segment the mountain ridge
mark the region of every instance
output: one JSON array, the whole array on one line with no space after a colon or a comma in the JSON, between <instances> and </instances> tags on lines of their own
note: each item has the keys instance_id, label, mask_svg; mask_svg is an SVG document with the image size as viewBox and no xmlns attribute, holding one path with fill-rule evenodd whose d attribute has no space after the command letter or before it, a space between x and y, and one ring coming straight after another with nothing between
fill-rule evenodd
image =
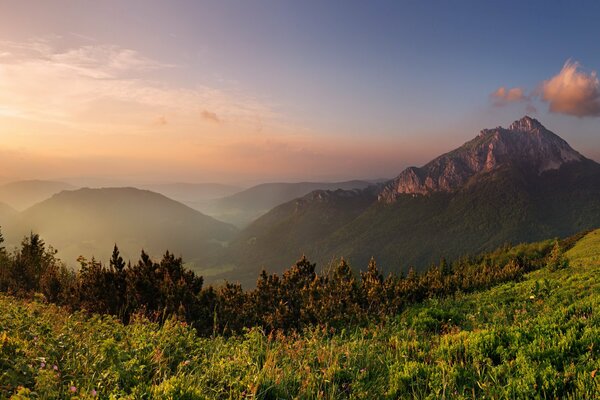
<instances>
[{"instance_id":1,"label":"mountain ridge","mask_svg":"<svg viewBox=\"0 0 600 400\"><path fill-rule=\"evenodd\" d=\"M505 128L482 130L479 135L462 146L438 157L419 169L415 167L406 169L398 176L425 171L436 184L422 184L427 181L420 176L414 191L398 191L398 177L376 188L370 201L356 203L356 207L344 202L342 193L315 192L277 207L241 231L228 249L231 253L227 263L239 266L227 278L256 275L261 266L278 273L304 254L322 266L342 256L357 268L363 268L373 255L385 271L396 271L413 266L421 271L444 256L450 258L467 253L486 251L508 242L528 242L551 236L564 237L583 230L600 226L600 164L586 158L571 148L565 141L532 118L525 117ZM292 237L281 232L294 232L297 226L318 226L322 229L313 237L310 232ZM342 213L332 207L324 207L323 198L330 196L338 200L338 207L348 208ZM320 223L330 215L336 215L336 223L325 230ZM493 162L486 163L491 150ZM362 192L368 198L370 188ZM301 205L302 213L297 212L297 205ZM473 161L473 168L469 167L468 160Z\"/></svg>"},{"instance_id":2,"label":"mountain ridge","mask_svg":"<svg viewBox=\"0 0 600 400\"><path fill-rule=\"evenodd\" d=\"M51 196L64 190L73 190L77 187L67 183L58 181L36 180L22 180L20 181L13 181L0 185L0 201L4 202L16 210L22 211L41 201L45 200Z\"/></svg>"},{"instance_id":3,"label":"mountain ridge","mask_svg":"<svg viewBox=\"0 0 600 400\"><path fill-rule=\"evenodd\" d=\"M39 233L44 240L61 251L59 256L70 265L80 255L106 261L115 243L120 247L124 257L136 260L142 248L153 257L158 257L167 249L176 254L181 254L188 262L201 261L221 248L222 244L229 241L238 230L233 226L222 222L158 193L131 187L119 188L85 188L62 191L20 213L5 231L15 242L31 231Z\"/></svg>"},{"instance_id":4,"label":"mountain ridge","mask_svg":"<svg viewBox=\"0 0 600 400\"><path fill-rule=\"evenodd\" d=\"M565 163L585 160L583 156L571 148L569 144L557 135L547 129L536 119L526 116L510 124L508 129L501 127L482 130L478 136L459 147L434 159L421 167L409 167L388 183L379 195L379 201L393 202L398 194L414 194L423 195L438 191L451 192L458 190L480 174L489 172L510 164L521 164L521 167L533 168L539 173L558 168Z\"/></svg>"}]
</instances>

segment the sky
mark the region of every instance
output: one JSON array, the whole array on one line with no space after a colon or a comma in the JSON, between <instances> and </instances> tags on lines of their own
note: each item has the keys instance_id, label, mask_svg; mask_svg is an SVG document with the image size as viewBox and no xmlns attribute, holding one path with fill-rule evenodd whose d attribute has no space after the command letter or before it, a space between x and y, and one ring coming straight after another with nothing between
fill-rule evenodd
<instances>
[{"instance_id":1,"label":"sky","mask_svg":"<svg viewBox=\"0 0 600 400\"><path fill-rule=\"evenodd\" d=\"M599 69L600 2L536 1L520 2L456 1L256 1L56 0L50 1L0 0L0 180L31 179L58 179L73 182L149 183L154 182L218 182L246 185L270 181L328 181L371 178L392 178L409 165L419 165L473 138L481 129L507 125L526 114L533 116L587 157L600 161L600 86L596 73Z\"/></svg>"}]
</instances>

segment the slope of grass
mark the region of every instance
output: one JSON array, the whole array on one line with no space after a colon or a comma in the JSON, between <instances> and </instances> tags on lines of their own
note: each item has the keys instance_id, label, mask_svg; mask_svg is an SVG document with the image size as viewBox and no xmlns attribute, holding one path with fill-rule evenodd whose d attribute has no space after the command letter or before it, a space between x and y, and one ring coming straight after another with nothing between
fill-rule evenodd
<instances>
[{"instance_id":1,"label":"slope of grass","mask_svg":"<svg viewBox=\"0 0 600 400\"><path fill-rule=\"evenodd\" d=\"M600 230L583 237L567 254L572 266L554 272L544 269L529 273L522 282L504 284L482 292L429 301L409 308L401 315L384 325L333 332L323 328L315 328L300 334L267 336L254 329L239 337L206 339L195 336L193 329L174 320L162 326L143 320L124 326L113 318L69 313L52 306L0 297L0 397L5 398L19 392L22 398L122 398L193 399L218 398L304 399L441 398L555 398L590 399L600 397L600 376L595 375L600 366L600 283L597 278L600 271Z\"/></svg>"}]
</instances>

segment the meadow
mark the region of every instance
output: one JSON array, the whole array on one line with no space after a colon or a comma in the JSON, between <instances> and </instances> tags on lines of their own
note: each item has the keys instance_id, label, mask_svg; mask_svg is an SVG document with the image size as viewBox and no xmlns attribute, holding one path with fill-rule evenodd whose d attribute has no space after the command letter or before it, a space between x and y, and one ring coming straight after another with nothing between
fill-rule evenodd
<instances>
[{"instance_id":1,"label":"meadow","mask_svg":"<svg viewBox=\"0 0 600 400\"><path fill-rule=\"evenodd\" d=\"M444 298L433 298L407 307L399 315L365 325L338 329L322 326L310 327L298 332L266 331L255 327L237 335L201 337L193 327L174 318L159 324L140 316L125 325L112 316L74 312L37 300L22 300L7 296L0 297L0 398L25 399L240 399L385 399L408 398L505 399L538 398L590 399L600 397L600 356L600 284L597 278L600 272L600 231L594 231L581 238L565 255L570 262L567 268L545 267L527 274L521 279L469 294L459 292Z\"/></svg>"}]
</instances>

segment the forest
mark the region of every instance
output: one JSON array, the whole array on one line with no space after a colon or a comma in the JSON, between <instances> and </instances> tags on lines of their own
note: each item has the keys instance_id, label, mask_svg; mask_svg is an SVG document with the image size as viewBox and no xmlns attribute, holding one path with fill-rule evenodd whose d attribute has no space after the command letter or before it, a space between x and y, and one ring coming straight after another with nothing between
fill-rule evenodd
<instances>
[{"instance_id":1,"label":"forest","mask_svg":"<svg viewBox=\"0 0 600 400\"><path fill-rule=\"evenodd\" d=\"M185 267L182 259L167 251L157 262L142 250L139 260L134 263L124 261L115 245L108 265L80 256L78 270L71 270L55 257L56 250L46 245L39 235L32 233L23 239L20 247L12 252L0 248L0 291L22 298L40 296L44 301L63 306L70 310L112 315L127 323L138 314L158 323L173 318L191 325L201 336L240 334L247 328L258 327L268 332L281 330L287 332L314 326L323 326L336 329L362 325L397 315L408 306L425 300L483 289L505 282L521 280L523 274L549 264L557 268L564 266L563 248L572 245L577 237L559 243L550 241L513 247L507 245L493 252L474 257L465 257L450 263L444 259L419 275L412 267L405 273L383 276L373 258L365 270L358 273L343 259L320 270L304 256L280 276L263 270L257 278L256 287L246 291L239 283L226 282L217 286L203 287L203 278Z\"/></svg>"}]
</instances>

